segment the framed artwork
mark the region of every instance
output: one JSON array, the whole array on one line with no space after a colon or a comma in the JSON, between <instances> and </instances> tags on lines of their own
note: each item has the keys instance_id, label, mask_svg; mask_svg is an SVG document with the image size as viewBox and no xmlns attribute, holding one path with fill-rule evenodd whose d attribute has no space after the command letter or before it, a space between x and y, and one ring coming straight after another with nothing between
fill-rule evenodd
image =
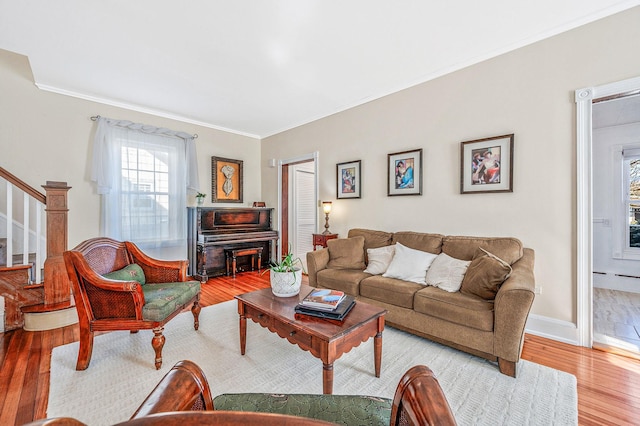
<instances>
[{"instance_id":1,"label":"framed artwork","mask_svg":"<svg viewBox=\"0 0 640 426\"><path fill-rule=\"evenodd\" d=\"M221 203L225 202L232 203L243 203L243 161L224 158L213 156L212 158L212 202L217 203Z\"/></svg>"},{"instance_id":2,"label":"framed artwork","mask_svg":"<svg viewBox=\"0 0 640 426\"><path fill-rule=\"evenodd\" d=\"M513 192L513 157L514 133L505 135L469 141L461 142L461 179L460 190L461 194L474 193L501 192Z\"/></svg>"},{"instance_id":3,"label":"framed artwork","mask_svg":"<svg viewBox=\"0 0 640 426\"><path fill-rule=\"evenodd\" d=\"M422 149L414 150L388 154L388 196L405 195L422 195Z\"/></svg>"},{"instance_id":4,"label":"framed artwork","mask_svg":"<svg viewBox=\"0 0 640 426\"><path fill-rule=\"evenodd\" d=\"M361 174L361 160L346 162L337 164L337 199L361 198L362 183Z\"/></svg>"}]
</instances>

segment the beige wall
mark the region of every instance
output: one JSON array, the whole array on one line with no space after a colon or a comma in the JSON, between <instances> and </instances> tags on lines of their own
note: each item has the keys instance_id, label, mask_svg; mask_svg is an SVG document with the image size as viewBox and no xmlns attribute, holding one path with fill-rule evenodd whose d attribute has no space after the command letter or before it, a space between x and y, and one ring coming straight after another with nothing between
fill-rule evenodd
<instances>
[{"instance_id":1,"label":"beige wall","mask_svg":"<svg viewBox=\"0 0 640 426\"><path fill-rule=\"evenodd\" d=\"M243 160L245 173L244 186L244 205L261 198L260 174L251 171L260 168L260 140L142 113L39 90L34 84L27 58L0 49L0 166L35 188L44 191L41 187L47 180L66 181L72 188L69 193L69 246L73 247L82 240L99 235L100 200L90 179L90 162L95 124L89 117L98 115L169 128L199 135L196 141L201 190L208 195L205 205L211 205L211 155Z\"/></svg>"},{"instance_id":2,"label":"beige wall","mask_svg":"<svg viewBox=\"0 0 640 426\"><path fill-rule=\"evenodd\" d=\"M351 227L362 227L394 231L402 230L487 236L516 236L536 251L536 279L543 292L535 298L533 313L563 321L576 322L576 166L575 155L576 147L574 90L584 87L600 85L640 75L640 7L591 24L361 106L265 139L262 144L262 196L269 205L277 205L277 169L267 167L269 158L287 159L319 150L320 200L334 200L330 229L344 236ZM515 132L514 193L460 195L460 142ZM387 154L422 147L424 176L422 196L386 197ZM362 159L362 199L336 200L336 163Z\"/></svg>"}]
</instances>

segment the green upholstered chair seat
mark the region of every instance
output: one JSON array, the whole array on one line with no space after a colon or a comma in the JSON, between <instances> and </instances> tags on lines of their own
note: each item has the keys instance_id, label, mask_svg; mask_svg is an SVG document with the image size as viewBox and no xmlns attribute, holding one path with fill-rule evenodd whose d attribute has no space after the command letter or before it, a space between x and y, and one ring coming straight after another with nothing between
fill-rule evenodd
<instances>
[{"instance_id":1,"label":"green upholstered chair seat","mask_svg":"<svg viewBox=\"0 0 640 426\"><path fill-rule=\"evenodd\" d=\"M148 283L142 286L145 302L142 313L143 319L151 321L162 321L174 312L180 306L185 304L200 292L200 282L196 281L188 281L184 282L161 283L157 284Z\"/></svg>"},{"instance_id":2,"label":"green upholstered chair seat","mask_svg":"<svg viewBox=\"0 0 640 426\"><path fill-rule=\"evenodd\" d=\"M241 393L243 394L223 394L214 398L214 406L217 410L265 412L299 416L317 419L344 425L390 425L390 420L392 403L391 399L367 396L343 395L286 394Z\"/></svg>"}]
</instances>

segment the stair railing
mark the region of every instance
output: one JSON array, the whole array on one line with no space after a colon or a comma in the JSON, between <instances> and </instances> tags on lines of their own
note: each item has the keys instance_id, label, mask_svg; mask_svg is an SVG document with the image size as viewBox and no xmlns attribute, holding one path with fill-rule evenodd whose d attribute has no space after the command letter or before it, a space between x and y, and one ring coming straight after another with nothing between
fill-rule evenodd
<instances>
[{"instance_id":1,"label":"stair railing","mask_svg":"<svg viewBox=\"0 0 640 426\"><path fill-rule=\"evenodd\" d=\"M44 223L46 200L46 196L30 186L4 169L0 167L0 182L5 192L4 203L0 203L0 213L5 223L4 229L0 227L0 238L5 237L4 258L0 258L0 263L4 263L7 267L11 267L15 264L33 264L31 276L31 283L42 283L42 272L46 255L46 235ZM22 193L22 219L14 216L14 201L20 202L20 193ZM14 260L14 252L22 255L22 260ZM21 240L21 246L15 247L13 243ZM22 232L21 239L18 232ZM31 214L33 208L35 215ZM13 195L17 192L17 196Z\"/></svg>"},{"instance_id":2,"label":"stair railing","mask_svg":"<svg viewBox=\"0 0 640 426\"><path fill-rule=\"evenodd\" d=\"M0 194L5 191L4 197L0 197L0 219L4 213L6 220L6 266L14 266L13 253L20 247L14 248L14 241L21 241L14 237L14 227L22 229L22 264L31 264L30 252L35 255L32 279L34 285L44 284L44 305L68 302L70 298L70 286L64 265L62 254L67 248L68 235L67 222L67 193L70 188L65 182L47 182L43 185L46 195L36 190L0 166ZM14 197L14 191L22 192L22 222L14 218L14 201L20 196ZM3 230L0 226L0 239ZM33 207L34 215L30 214ZM41 274L44 269L44 278Z\"/></svg>"}]
</instances>

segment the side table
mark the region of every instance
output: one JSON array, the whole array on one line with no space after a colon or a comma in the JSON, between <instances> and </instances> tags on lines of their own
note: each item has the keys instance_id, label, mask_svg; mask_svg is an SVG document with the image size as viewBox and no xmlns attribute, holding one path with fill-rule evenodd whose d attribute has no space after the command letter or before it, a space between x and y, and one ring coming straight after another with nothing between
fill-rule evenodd
<instances>
[{"instance_id":1,"label":"side table","mask_svg":"<svg viewBox=\"0 0 640 426\"><path fill-rule=\"evenodd\" d=\"M332 239L336 239L338 238L338 234L312 234L313 236L313 250L315 251L318 245L324 248L328 247L327 246L327 241Z\"/></svg>"}]
</instances>

